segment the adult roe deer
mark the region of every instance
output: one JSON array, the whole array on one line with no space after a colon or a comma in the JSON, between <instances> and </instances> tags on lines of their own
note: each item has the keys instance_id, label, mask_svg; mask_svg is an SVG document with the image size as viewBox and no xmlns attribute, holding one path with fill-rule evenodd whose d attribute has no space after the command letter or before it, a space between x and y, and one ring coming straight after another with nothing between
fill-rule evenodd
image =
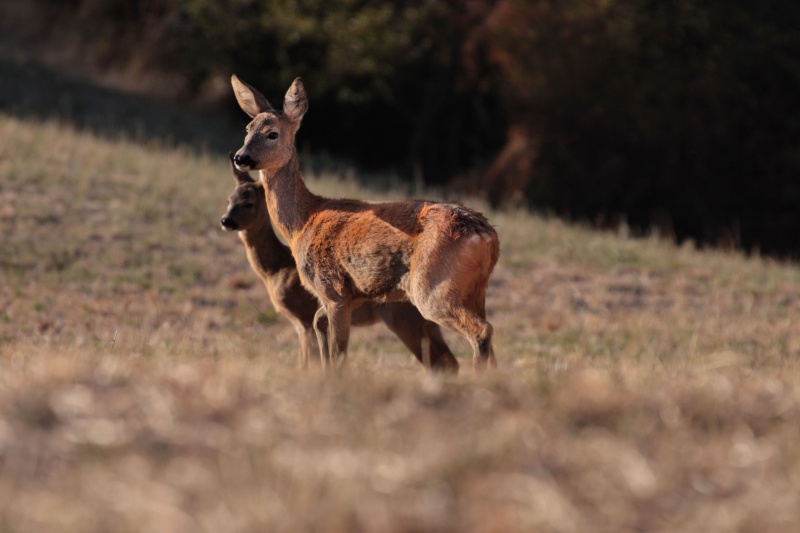
<instances>
[{"instance_id":1,"label":"adult roe deer","mask_svg":"<svg viewBox=\"0 0 800 533\"><path fill-rule=\"evenodd\" d=\"M248 173L237 170L233 163L233 155L229 153L236 188L229 198L227 209L220 221L222 228L228 231L237 231L245 247L248 260L252 268L264 284L275 309L289 319L296 331L299 339L298 366L307 367L311 356L314 332L313 321L320 302L301 285L295 262L288 247L279 240L272 227L265 199L265 193L263 185L253 180ZM407 346L421 364L432 369L456 373L459 365L443 338L438 325L425 320L409 302L378 303L367 301L352 311L351 322L353 326L366 326L381 321Z\"/></svg>"},{"instance_id":2,"label":"adult roe deer","mask_svg":"<svg viewBox=\"0 0 800 533\"><path fill-rule=\"evenodd\" d=\"M236 99L243 111L251 117L244 143L234 157L236 167L243 171L258 170L265 189L269 213L274 224L287 240L297 264L301 280L320 300L321 305L315 318L315 325L322 352L324 339L320 333L328 322L328 360L333 363L346 356L350 326L350 310L362 300L408 300L429 320L454 330L467 338L473 349L473 367L477 370L496 365L492 344L493 327L486 321L485 295L490 275L499 257L499 241L495 230L481 214L457 204L422 201L371 203L347 199L329 199L312 194L302 181L295 144L295 135L308 108L307 98L301 78L295 79L285 95L282 111L274 110L263 95L234 75L231 80Z\"/></svg>"}]
</instances>

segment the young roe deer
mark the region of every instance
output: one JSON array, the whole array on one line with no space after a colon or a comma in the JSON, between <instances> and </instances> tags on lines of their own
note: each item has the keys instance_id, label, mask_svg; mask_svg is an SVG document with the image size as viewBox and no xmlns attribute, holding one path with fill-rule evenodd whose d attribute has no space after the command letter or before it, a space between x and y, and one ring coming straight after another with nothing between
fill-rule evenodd
<instances>
[{"instance_id":1,"label":"young roe deer","mask_svg":"<svg viewBox=\"0 0 800 533\"><path fill-rule=\"evenodd\" d=\"M288 247L279 240L272 227L265 199L264 187L233 165L233 155L230 153L232 170L237 186L228 200L228 207L220 222L222 228L228 231L237 231L244 245L249 263L264 284L275 309L289 319L296 331L299 339L298 366L307 367L311 356L314 332L313 323L320 302L301 285L295 262ZM351 322L353 326L365 326L381 321L407 346L421 364L432 369L456 373L459 365L443 338L438 325L425 320L409 302L378 303L367 301L352 311Z\"/></svg>"},{"instance_id":2,"label":"young roe deer","mask_svg":"<svg viewBox=\"0 0 800 533\"><path fill-rule=\"evenodd\" d=\"M273 223L286 239L297 262L301 280L319 299L322 304L314 320L321 351L325 348L321 332L327 323L329 341L327 358L331 364L346 356L351 322L350 309L364 300L408 300L429 320L454 330L467 338L473 349L473 367L477 370L496 365L492 344L493 327L486 321L485 295L490 275L499 257L499 241L495 230L482 215L461 205L426 201L371 203L347 199L330 199L312 194L302 181L295 144L295 135L308 108L307 96L301 78L296 78L285 95L282 111L274 110L263 95L233 75L232 84L238 104L251 118L243 145L234 156L235 165L241 170L259 170Z\"/></svg>"}]
</instances>

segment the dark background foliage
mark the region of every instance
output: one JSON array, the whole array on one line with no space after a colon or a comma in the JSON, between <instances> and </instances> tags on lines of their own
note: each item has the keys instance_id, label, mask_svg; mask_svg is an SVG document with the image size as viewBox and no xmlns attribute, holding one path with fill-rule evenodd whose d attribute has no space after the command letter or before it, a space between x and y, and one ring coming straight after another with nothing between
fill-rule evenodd
<instances>
[{"instance_id":1,"label":"dark background foliage","mask_svg":"<svg viewBox=\"0 0 800 533\"><path fill-rule=\"evenodd\" d=\"M226 81L233 72L263 91L275 106L295 75L305 77L312 104L300 140L303 149L347 158L367 170L391 170L409 179L485 195L496 205L521 204L606 226L625 221L638 233L656 229L669 236L787 256L798 255L800 188L800 4L788 0L667 2L652 0L419 0L36 0L2 8L3 30L31 49L50 49L97 72L115 72L123 85L152 96L223 111L241 120Z\"/></svg>"}]
</instances>

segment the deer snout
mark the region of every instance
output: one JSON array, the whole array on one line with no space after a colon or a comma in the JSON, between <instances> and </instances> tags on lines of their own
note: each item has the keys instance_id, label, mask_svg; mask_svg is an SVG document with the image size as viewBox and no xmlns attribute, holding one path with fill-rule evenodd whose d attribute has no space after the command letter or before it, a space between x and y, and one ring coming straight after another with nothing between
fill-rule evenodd
<instances>
[{"instance_id":1,"label":"deer snout","mask_svg":"<svg viewBox=\"0 0 800 533\"><path fill-rule=\"evenodd\" d=\"M250 170L256 166L256 161L251 158L249 154L239 154L237 153L234 157L234 163L236 167L240 170Z\"/></svg>"},{"instance_id":2,"label":"deer snout","mask_svg":"<svg viewBox=\"0 0 800 533\"><path fill-rule=\"evenodd\" d=\"M227 230L235 230L238 228L238 224L231 218L227 216L223 216L220 221L222 227Z\"/></svg>"}]
</instances>

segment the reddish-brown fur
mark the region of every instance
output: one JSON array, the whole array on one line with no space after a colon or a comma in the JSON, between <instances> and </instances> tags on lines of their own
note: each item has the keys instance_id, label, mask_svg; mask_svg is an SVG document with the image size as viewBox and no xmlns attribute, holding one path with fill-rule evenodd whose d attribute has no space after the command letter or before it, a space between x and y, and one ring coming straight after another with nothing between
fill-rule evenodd
<instances>
[{"instance_id":1,"label":"reddish-brown fur","mask_svg":"<svg viewBox=\"0 0 800 533\"><path fill-rule=\"evenodd\" d=\"M313 323L319 304L318 300L301 285L295 262L288 247L279 241L271 225L263 185L253 181L247 173L237 170L231 163L237 186L228 201L228 207L220 222L224 230L237 231L245 247L249 263L264 284L275 309L288 318L296 330L299 339L298 366L307 367L311 356L314 332ZM443 338L438 325L425 320L409 302L378 303L367 301L352 311L351 322L353 326L365 326L381 321L409 348L420 363L433 369L457 373L459 365Z\"/></svg>"},{"instance_id":2,"label":"reddish-brown fur","mask_svg":"<svg viewBox=\"0 0 800 533\"><path fill-rule=\"evenodd\" d=\"M323 327L329 331L328 358L332 363L346 354L350 325L350 310L364 300L409 300L429 320L457 331L468 339L473 348L473 364L476 370L495 365L492 343L492 326L486 321L485 294L491 272L499 257L499 242L496 232L482 215L457 204L417 201L370 203L345 199L330 199L311 194L301 178L294 139L308 105L302 80L296 79L285 95L282 111L275 111L258 91L233 76L232 83L237 100L243 110L252 117L243 146L235 155L236 166L242 170L260 170L273 223L286 238L297 263L301 280L319 299L322 305L317 313L315 327L320 340Z\"/></svg>"}]
</instances>

